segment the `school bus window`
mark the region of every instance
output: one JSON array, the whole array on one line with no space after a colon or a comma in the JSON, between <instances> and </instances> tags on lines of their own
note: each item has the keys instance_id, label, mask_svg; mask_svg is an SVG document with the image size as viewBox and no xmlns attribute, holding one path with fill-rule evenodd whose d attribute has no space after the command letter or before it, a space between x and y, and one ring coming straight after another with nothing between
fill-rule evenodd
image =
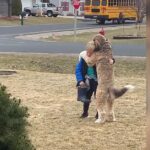
<instances>
[{"instance_id":1,"label":"school bus window","mask_svg":"<svg viewBox=\"0 0 150 150\"><path fill-rule=\"evenodd\" d=\"M92 3L93 6L99 6L100 5L100 1L98 0L93 0Z\"/></svg>"},{"instance_id":2,"label":"school bus window","mask_svg":"<svg viewBox=\"0 0 150 150\"><path fill-rule=\"evenodd\" d=\"M124 2L123 6L128 6L128 0L124 0Z\"/></svg>"},{"instance_id":3,"label":"school bus window","mask_svg":"<svg viewBox=\"0 0 150 150\"><path fill-rule=\"evenodd\" d=\"M128 6L128 0L126 0L125 3L126 6Z\"/></svg>"},{"instance_id":4,"label":"school bus window","mask_svg":"<svg viewBox=\"0 0 150 150\"><path fill-rule=\"evenodd\" d=\"M130 1L130 6L136 6L136 0L130 0L129 3Z\"/></svg>"},{"instance_id":5,"label":"school bus window","mask_svg":"<svg viewBox=\"0 0 150 150\"><path fill-rule=\"evenodd\" d=\"M136 0L122 0L117 2L118 4L118 6L135 6L136 4ZM113 1L109 0L110 2L111 4L112 2Z\"/></svg>"},{"instance_id":6,"label":"school bus window","mask_svg":"<svg viewBox=\"0 0 150 150\"><path fill-rule=\"evenodd\" d=\"M108 2L108 6L111 6L111 4L110 0Z\"/></svg>"},{"instance_id":7,"label":"school bus window","mask_svg":"<svg viewBox=\"0 0 150 150\"><path fill-rule=\"evenodd\" d=\"M108 6L118 6L118 0L108 0Z\"/></svg>"},{"instance_id":8,"label":"school bus window","mask_svg":"<svg viewBox=\"0 0 150 150\"><path fill-rule=\"evenodd\" d=\"M123 1L118 1L118 6L123 6Z\"/></svg>"},{"instance_id":9,"label":"school bus window","mask_svg":"<svg viewBox=\"0 0 150 150\"><path fill-rule=\"evenodd\" d=\"M113 6L118 6L118 0L114 0L114 2Z\"/></svg>"},{"instance_id":10,"label":"school bus window","mask_svg":"<svg viewBox=\"0 0 150 150\"><path fill-rule=\"evenodd\" d=\"M85 5L90 5L91 4L91 0L85 0Z\"/></svg>"},{"instance_id":11,"label":"school bus window","mask_svg":"<svg viewBox=\"0 0 150 150\"><path fill-rule=\"evenodd\" d=\"M133 6L136 6L136 1L134 0L133 3L134 3Z\"/></svg>"},{"instance_id":12,"label":"school bus window","mask_svg":"<svg viewBox=\"0 0 150 150\"><path fill-rule=\"evenodd\" d=\"M112 6L112 0L109 0L108 2L108 6Z\"/></svg>"},{"instance_id":13,"label":"school bus window","mask_svg":"<svg viewBox=\"0 0 150 150\"><path fill-rule=\"evenodd\" d=\"M122 1L121 6L124 6L124 1Z\"/></svg>"},{"instance_id":14,"label":"school bus window","mask_svg":"<svg viewBox=\"0 0 150 150\"><path fill-rule=\"evenodd\" d=\"M107 4L107 0L102 0L102 6L106 6Z\"/></svg>"}]
</instances>

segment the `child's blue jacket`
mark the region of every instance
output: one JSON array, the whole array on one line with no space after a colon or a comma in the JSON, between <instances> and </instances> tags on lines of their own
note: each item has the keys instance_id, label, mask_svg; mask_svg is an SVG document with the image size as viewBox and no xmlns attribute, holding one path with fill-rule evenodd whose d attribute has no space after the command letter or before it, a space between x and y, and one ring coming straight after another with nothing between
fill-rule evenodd
<instances>
[{"instance_id":1,"label":"child's blue jacket","mask_svg":"<svg viewBox=\"0 0 150 150\"><path fill-rule=\"evenodd\" d=\"M75 73L77 82L77 86L81 81L85 81L85 76L87 73L87 69L88 67L86 63L82 57L76 65ZM96 69L95 65L94 67L94 71L96 76L97 76Z\"/></svg>"}]
</instances>

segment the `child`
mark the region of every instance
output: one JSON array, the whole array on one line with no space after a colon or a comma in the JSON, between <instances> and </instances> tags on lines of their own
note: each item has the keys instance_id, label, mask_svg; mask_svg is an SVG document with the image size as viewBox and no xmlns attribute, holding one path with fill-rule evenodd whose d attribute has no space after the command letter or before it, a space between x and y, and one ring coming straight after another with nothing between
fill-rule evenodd
<instances>
[{"instance_id":1,"label":"child","mask_svg":"<svg viewBox=\"0 0 150 150\"><path fill-rule=\"evenodd\" d=\"M83 87L87 86L85 82L86 82L87 79L89 84L88 87L88 89L86 93L87 102L83 102L83 113L81 114L81 118L85 118L88 117L88 112L91 99L92 95L96 93L97 83L98 85L97 81L97 77L96 68L95 64L94 66L88 66L84 59L79 55L79 62L77 63L75 73L77 82L77 86L79 86ZM79 54L83 53L86 53L90 56L92 53L95 47L89 43L87 45L87 51L88 52L84 51ZM98 116L98 114L96 114L96 119Z\"/></svg>"}]
</instances>

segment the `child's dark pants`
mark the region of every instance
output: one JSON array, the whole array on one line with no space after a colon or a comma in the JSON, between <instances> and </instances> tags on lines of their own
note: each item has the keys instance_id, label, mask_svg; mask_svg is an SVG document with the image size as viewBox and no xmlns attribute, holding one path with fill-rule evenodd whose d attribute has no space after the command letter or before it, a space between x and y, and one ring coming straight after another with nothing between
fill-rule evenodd
<instances>
[{"instance_id":1,"label":"child's dark pants","mask_svg":"<svg viewBox=\"0 0 150 150\"><path fill-rule=\"evenodd\" d=\"M97 83L98 82L93 79L89 79L89 82L90 88L87 92L87 99L91 100L91 98L94 92L94 96L96 93ZM83 103L83 114L80 116L83 118L87 117L88 115L89 106L91 101Z\"/></svg>"}]
</instances>

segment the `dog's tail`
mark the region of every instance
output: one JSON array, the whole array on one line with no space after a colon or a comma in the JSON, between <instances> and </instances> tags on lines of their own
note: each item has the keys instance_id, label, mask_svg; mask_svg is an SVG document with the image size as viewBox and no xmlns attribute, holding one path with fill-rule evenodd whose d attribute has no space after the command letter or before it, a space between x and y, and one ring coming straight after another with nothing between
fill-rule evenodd
<instances>
[{"instance_id":1,"label":"dog's tail","mask_svg":"<svg viewBox=\"0 0 150 150\"><path fill-rule=\"evenodd\" d=\"M120 89L114 88L114 87L110 89L110 95L112 98L113 99L119 98L120 97L126 93L128 91L132 92L133 91L135 87L132 85L128 85L124 86L124 87Z\"/></svg>"}]
</instances>

